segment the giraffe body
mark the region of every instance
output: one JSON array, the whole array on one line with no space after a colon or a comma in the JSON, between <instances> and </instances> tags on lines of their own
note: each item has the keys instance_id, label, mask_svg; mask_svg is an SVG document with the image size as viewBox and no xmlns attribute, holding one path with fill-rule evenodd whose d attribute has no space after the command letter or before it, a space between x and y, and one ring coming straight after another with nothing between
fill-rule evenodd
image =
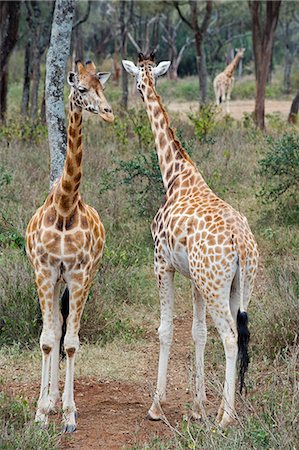
<instances>
[{"instance_id":1,"label":"giraffe body","mask_svg":"<svg viewBox=\"0 0 299 450\"><path fill-rule=\"evenodd\" d=\"M227 66L225 70L216 76L213 82L213 84L216 100L216 104L219 105L224 102L226 102L226 112L229 113L229 105L231 94L234 84L234 79L233 74L241 58L243 58L245 50L244 48L238 49L235 57L231 63Z\"/></svg>"},{"instance_id":2,"label":"giraffe body","mask_svg":"<svg viewBox=\"0 0 299 450\"><path fill-rule=\"evenodd\" d=\"M153 132L164 185L166 192L165 202L160 208L154 219L151 228L155 249L155 259L154 266L160 295L161 319L159 330L160 348L157 388L149 414L150 419L163 419L162 405L166 398L166 375L173 330L174 287L173 282L175 270L179 272L191 280L193 297L193 316L192 335L195 343L196 363L196 395L194 399L193 413L196 418L204 414L204 403L206 399L204 376L204 350L207 338L206 319L206 306L211 315L223 342L226 356L226 370L223 397L218 413L218 420L223 427L233 420L235 413L234 404L236 367L238 351L238 311L245 316L256 273L258 253L255 241L245 217L215 195L205 182L199 171L186 153L170 128L167 115L154 86L156 77L164 73L170 65L165 62L155 66L152 58L146 59L141 55L138 67L128 61L123 62L126 69L136 77L137 87L143 98Z\"/></svg>"},{"instance_id":3,"label":"giraffe body","mask_svg":"<svg viewBox=\"0 0 299 450\"><path fill-rule=\"evenodd\" d=\"M106 122L114 119L111 109L104 97L102 85L108 78L110 74L96 74L94 64L89 62L84 66L79 62L77 63L78 73L69 73L69 82L72 87L70 99L67 154L62 175L54 184L45 202L34 214L28 225L26 233L26 251L35 271L35 278L43 319L43 328L40 339L40 345L43 359L41 387L36 416L36 421L47 424L49 412L56 410L60 399L58 385L60 339L62 335L62 315L60 309L60 289L63 284L67 286L69 293L69 311L64 346L67 356L65 386L63 396L64 431L74 431L76 427L76 410L73 391L75 355L79 347L79 336L80 320L92 281L99 264L105 241L104 229L97 211L85 203L80 196L79 189L82 176L82 109L99 114Z\"/></svg>"}]
</instances>

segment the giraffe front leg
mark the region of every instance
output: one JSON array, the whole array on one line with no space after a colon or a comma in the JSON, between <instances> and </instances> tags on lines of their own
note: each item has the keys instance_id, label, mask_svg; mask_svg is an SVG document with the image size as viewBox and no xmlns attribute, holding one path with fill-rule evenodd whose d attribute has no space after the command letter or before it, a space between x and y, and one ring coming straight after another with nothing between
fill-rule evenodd
<instances>
[{"instance_id":1,"label":"giraffe front leg","mask_svg":"<svg viewBox=\"0 0 299 450\"><path fill-rule=\"evenodd\" d=\"M162 406L166 399L166 392L167 370L169 355L173 332L173 316L174 294L174 289L173 285L174 277L174 272L172 269L168 269L164 267L158 267L156 270L160 297L161 317L159 329L160 349L158 372L157 387L151 407L148 412L148 418L151 420L159 420L164 417Z\"/></svg>"},{"instance_id":2,"label":"giraffe front leg","mask_svg":"<svg viewBox=\"0 0 299 450\"><path fill-rule=\"evenodd\" d=\"M193 311L192 335L195 345L196 369L196 391L193 403L192 414L193 418L198 419L206 416L204 408L204 402L206 402L206 397L204 375L204 354L207 337L206 314L206 306L204 301L194 283L192 283Z\"/></svg>"},{"instance_id":3,"label":"giraffe front leg","mask_svg":"<svg viewBox=\"0 0 299 450\"><path fill-rule=\"evenodd\" d=\"M88 293L89 289L88 289L87 282L83 284L84 288L77 286L69 286L69 313L66 334L64 340L64 346L66 354L66 371L64 392L62 397L63 403L63 424L64 422L63 431L66 432L71 432L75 431L77 423L77 411L74 399L74 379L75 357L79 347L79 337L80 321L81 317Z\"/></svg>"},{"instance_id":4,"label":"giraffe front leg","mask_svg":"<svg viewBox=\"0 0 299 450\"><path fill-rule=\"evenodd\" d=\"M50 402L50 412L54 413L58 413L60 399L59 388L59 368L60 346L60 341L62 333L62 325L63 321L60 309L59 299L60 287L58 283L55 287L54 296L53 314L54 320L54 326L55 342L51 354L50 384L49 400Z\"/></svg>"},{"instance_id":5,"label":"giraffe front leg","mask_svg":"<svg viewBox=\"0 0 299 450\"><path fill-rule=\"evenodd\" d=\"M35 417L35 421L40 423L45 426L48 424L48 415L50 410L49 391L49 376L51 356L55 343L55 336L53 324L53 309L54 287L48 287L48 280L41 280L39 277L39 282L37 286L42 313L43 321L43 327L40 339L40 346L42 354L42 374L41 379L40 394L37 406L37 409Z\"/></svg>"}]
</instances>

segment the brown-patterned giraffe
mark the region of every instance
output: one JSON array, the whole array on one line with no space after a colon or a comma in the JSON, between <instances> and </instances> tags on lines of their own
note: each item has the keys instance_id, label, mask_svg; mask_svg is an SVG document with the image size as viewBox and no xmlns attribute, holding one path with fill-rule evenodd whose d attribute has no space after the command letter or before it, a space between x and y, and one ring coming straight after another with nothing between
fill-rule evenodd
<instances>
[{"instance_id":1,"label":"brown-patterned giraffe","mask_svg":"<svg viewBox=\"0 0 299 450\"><path fill-rule=\"evenodd\" d=\"M79 60L76 64L76 72L69 72L68 83L72 86L69 98L69 116L68 137L66 158L62 175L54 184L45 202L36 212L28 224L26 235L26 243L27 253L35 271L36 285L42 313L43 325L40 341L42 356L42 373L41 386L36 415L36 421L47 424L49 412L55 410L59 402L58 374L59 370L59 346L62 333L62 316L60 310L59 297L61 284L66 284L69 292L69 311L64 346L67 356L65 386L63 396L63 409L64 431L73 432L76 427L76 410L73 391L75 355L79 347L79 336L80 320L92 280L104 248L104 229L97 212L82 200L79 191L82 174L82 109L99 115L104 121L111 122L115 119L103 93L103 85L109 79L110 73L96 73L95 65L88 60L85 67ZM50 371L50 386L49 390L49 375Z\"/></svg>"},{"instance_id":2,"label":"brown-patterned giraffe","mask_svg":"<svg viewBox=\"0 0 299 450\"><path fill-rule=\"evenodd\" d=\"M234 84L234 79L233 74L240 61L244 56L245 48L241 48L237 50L236 55L229 65L227 66L225 70L216 76L213 82L214 89L216 100L216 104L219 105L226 100L226 112L229 113L229 103L231 94Z\"/></svg>"},{"instance_id":3,"label":"brown-patterned giraffe","mask_svg":"<svg viewBox=\"0 0 299 450\"><path fill-rule=\"evenodd\" d=\"M149 418L157 420L163 417L162 404L166 398L166 377L169 353L173 334L174 274L176 270L191 280L193 293L193 320L192 333L195 344L196 358L196 392L193 408L193 417L198 417L204 412L203 404L206 399L204 376L204 350L207 336L206 317L206 306L220 334L224 347L226 359L226 369L223 396L217 418L221 426L227 425L236 416L234 408L236 364L239 353L240 364L241 386L248 363L248 350L249 333L247 325L247 309L257 269L258 257L257 247L246 218L214 194L205 182L198 169L182 147L169 124L167 115L155 88L156 78L167 71L171 62L162 62L156 67L153 54L148 59L140 53L138 67L129 61L123 61L124 68L136 78L137 87L143 99L153 132L166 195L165 202L156 215L151 227L155 248L155 270L160 294L161 320L159 329L160 349L157 388L149 414Z\"/></svg>"}]
</instances>

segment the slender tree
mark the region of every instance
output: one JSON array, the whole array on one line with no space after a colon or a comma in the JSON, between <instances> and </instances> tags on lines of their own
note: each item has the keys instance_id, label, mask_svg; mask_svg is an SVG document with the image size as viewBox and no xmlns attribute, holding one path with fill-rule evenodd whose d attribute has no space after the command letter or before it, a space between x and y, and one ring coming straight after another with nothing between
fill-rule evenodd
<instances>
[{"instance_id":1,"label":"slender tree","mask_svg":"<svg viewBox=\"0 0 299 450\"><path fill-rule=\"evenodd\" d=\"M50 188L56 179L61 175L63 168L67 143L67 139L65 123L64 98L64 84L67 61L70 51L71 37L74 8L74 0L56 0L52 26L50 44L46 64L46 112L51 160L50 181Z\"/></svg>"},{"instance_id":2,"label":"slender tree","mask_svg":"<svg viewBox=\"0 0 299 450\"><path fill-rule=\"evenodd\" d=\"M290 112L288 118L288 122L294 124L298 123L297 122L299 106L299 91L292 102Z\"/></svg>"},{"instance_id":3,"label":"slender tree","mask_svg":"<svg viewBox=\"0 0 299 450\"><path fill-rule=\"evenodd\" d=\"M120 0L120 10L119 17L120 31L121 47L120 45L121 53L121 58L126 60L127 54L127 32L128 32L125 19L126 13L126 0ZM123 108L127 109L128 103L128 76L126 70L122 67L122 96L121 103Z\"/></svg>"},{"instance_id":4,"label":"slender tree","mask_svg":"<svg viewBox=\"0 0 299 450\"><path fill-rule=\"evenodd\" d=\"M205 11L204 16L200 25L199 21L199 17L198 4L197 0L189 0L189 5L190 15L188 19L186 17L183 13L179 2L174 2L174 6L175 6L181 18L192 30L194 34L196 54L196 63L199 80L200 101L205 104L207 97L207 78L206 57L204 49L204 40L208 27L211 18L212 10L213 5L212 0L206 0Z\"/></svg>"},{"instance_id":5,"label":"slender tree","mask_svg":"<svg viewBox=\"0 0 299 450\"><path fill-rule=\"evenodd\" d=\"M256 91L255 104L255 109L254 113L256 125L259 129L265 129L265 123L264 119L265 113L265 96L266 86L272 55L275 32L277 25L281 3L281 0L263 2L258 0L249 1L249 5L252 21L252 32L253 48L255 60ZM263 11L263 6L265 6L265 11Z\"/></svg>"},{"instance_id":6,"label":"slender tree","mask_svg":"<svg viewBox=\"0 0 299 450\"><path fill-rule=\"evenodd\" d=\"M11 53L17 41L19 21L20 5L21 1L16 1L12 2L8 1L1 1L0 4L0 121L4 121L7 105L8 75L8 64Z\"/></svg>"}]
</instances>

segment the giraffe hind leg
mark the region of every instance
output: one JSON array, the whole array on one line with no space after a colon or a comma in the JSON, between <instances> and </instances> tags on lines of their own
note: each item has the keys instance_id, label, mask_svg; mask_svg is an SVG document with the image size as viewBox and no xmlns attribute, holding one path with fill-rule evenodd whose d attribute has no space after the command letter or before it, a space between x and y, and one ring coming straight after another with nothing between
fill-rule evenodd
<instances>
[{"instance_id":1,"label":"giraffe hind leg","mask_svg":"<svg viewBox=\"0 0 299 450\"><path fill-rule=\"evenodd\" d=\"M205 302L201 296L199 291L194 283L192 283L193 312L192 336L194 341L195 347L196 367L195 371L196 387L195 397L193 402L192 417L196 419L199 419L206 416L204 408L204 404L206 401L206 397L204 375L204 354L207 337L206 314L206 307Z\"/></svg>"},{"instance_id":2,"label":"giraffe hind leg","mask_svg":"<svg viewBox=\"0 0 299 450\"><path fill-rule=\"evenodd\" d=\"M221 311L213 306L216 303L208 302L209 311L222 340L224 348L226 360L225 380L224 384L223 395L220 407L218 411L217 420L222 428L235 420L235 389L236 367L238 352L238 336L236 322L235 322L230 309L230 287L224 290L219 296L219 301L221 301Z\"/></svg>"}]
</instances>

